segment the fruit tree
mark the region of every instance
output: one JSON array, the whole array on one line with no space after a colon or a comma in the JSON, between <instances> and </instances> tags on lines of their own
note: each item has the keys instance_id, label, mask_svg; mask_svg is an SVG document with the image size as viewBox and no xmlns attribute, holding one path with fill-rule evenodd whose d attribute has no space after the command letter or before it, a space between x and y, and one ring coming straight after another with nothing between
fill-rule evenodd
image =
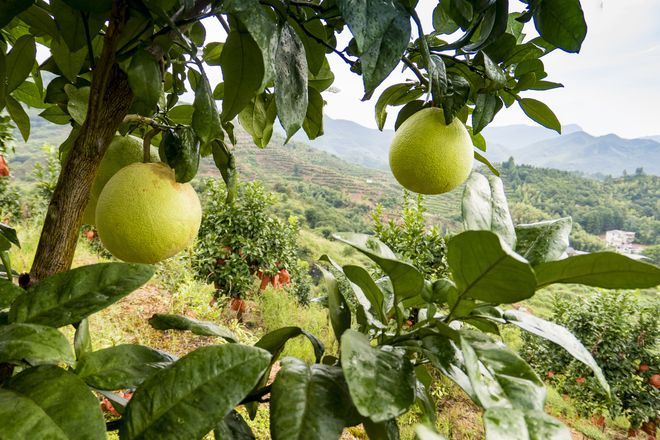
<instances>
[{"instance_id":1,"label":"fruit tree","mask_svg":"<svg viewBox=\"0 0 660 440\"><path fill-rule=\"evenodd\" d=\"M467 163L470 153L497 173L484 156L485 142L480 132L502 108L517 105L536 122L560 132L560 123L548 107L524 92L562 87L548 80L541 58L556 49L578 53L587 30L579 0L524 0L512 6L508 0L441 0L423 21L417 0L3 0L0 5L0 110L6 109L25 140L30 136L30 121L24 106L43 109L39 115L54 124L70 125L70 135L60 147L62 169L47 212L30 274L15 285L8 252L19 243L15 229L0 223L0 253L5 281L0 282L0 427L3 438L105 439L107 431L118 430L120 439L201 439L212 431L217 439L253 438L243 415L254 417L261 403L269 402L272 439L339 438L343 428L361 424L371 439L398 439L397 418L418 404L428 425L417 428L419 438L434 439L435 404L428 390L433 372L451 378L484 412L485 431L490 439L571 438L567 428L544 412L545 392L542 381L520 357L497 340L500 326L513 325L559 344L589 368L584 370L609 394L609 387L590 353L566 329L538 318L498 307L530 298L536 290L555 283L578 283L607 288L650 287L660 283L660 268L608 253L563 258L571 219L514 227L499 179L472 173L463 200L464 230L447 242L447 276L432 281L378 240L362 235L337 235L378 264L385 276L375 281L363 266L339 266L327 257L328 309L339 351L329 354L317 338L298 326L281 328L265 335L252 346L240 344L236 335L214 323L173 315L154 315L149 321L154 328L223 337L228 343L201 347L180 358L140 345L128 344L93 350L87 317L115 302L146 282L155 273L151 264L105 263L70 269L81 224L106 152L116 135L142 138L143 161L148 163L152 144L165 164L132 164L113 175L100 193L94 221L121 220L115 209L130 188L141 189L137 181L170 167L167 177L155 179L169 201L196 175L201 156L212 156L227 186L228 203L236 197L235 123L247 131L258 146L267 147L277 118L289 138L302 128L310 139L323 135L323 96L335 79L327 57L342 59L363 84L366 101L400 64L408 78L381 91L375 103L376 124L383 128L389 107L401 106L395 128L433 113L432 126L460 127L462 154L436 157L459 157ZM273 383L269 376L288 339L305 336L314 348L315 364L285 357ZM110 400L122 418L106 422L90 387ZM197 214L189 196L174 211ZM223 82L211 84L209 71L220 68ZM74 326L73 344L57 329ZM112 391L135 389L130 402ZM340 291L335 276L343 276L350 291ZM149 221L145 212L139 226L130 225L136 235ZM219 37L207 31L209 22L220 27ZM170 229L161 231L169 235L187 235L188 231ZM442 191L465 177L458 172ZM418 314L412 326L405 321L413 311ZM142 249L127 249L127 260ZM140 256L134 261L151 261L152 256ZM98 224L102 240L105 224Z\"/></svg>"}]
</instances>

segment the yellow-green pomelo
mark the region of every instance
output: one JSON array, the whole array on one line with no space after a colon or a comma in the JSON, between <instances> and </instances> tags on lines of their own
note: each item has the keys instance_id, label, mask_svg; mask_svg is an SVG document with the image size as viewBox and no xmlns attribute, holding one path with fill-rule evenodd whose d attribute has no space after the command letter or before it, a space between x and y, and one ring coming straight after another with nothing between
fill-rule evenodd
<instances>
[{"instance_id":1,"label":"yellow-green pomelo","mask_svg":"<svg viewBox=\"0 0 660 440\"><path fill-rule=\"evenodd\" d=\"M162 163L134 163L120 170L107 182L98 199L96 211L96 225L101 241L108 251L117 258L127 262L152 264L173 256L191 244L197 235L201 221L201 207L199 199L193 187L188 183L181 184L175 181L174 170Z\"/></svg>"},{"instance_id":2,"label":"yellow-green pomelo","mask_svg":"<svg viewBox=\"0 0 660 440\"><path fill-rule=\"evenodd\" d=\"M463 183L471 172L473 161L473 150L471 138L463 123L456 117L448 126L444 120L443 111L438 108L426 108L410 116L397 130L391 144L389 156L390 168L397 181L406 189L420 194L438 194L448 192Z\"/></svg>"},{"instance_id":3,"label":"yellow-green pomelo","mask_svg":"<svg viewBox=\"0 0 660 440\"><path fill-rule=\"evenodd\" d=\"M100 164L90 192L90 196L83 215L83 224L95 225L95 214L98 198L103 188L113 175L121 169L130 164L143 161L143 149L141 141L131 136L122 136L116 135L112 140ZM158 157L156 149L152 147L151 156L151 161L158 161Z\"/></svg>"}]
</instances>

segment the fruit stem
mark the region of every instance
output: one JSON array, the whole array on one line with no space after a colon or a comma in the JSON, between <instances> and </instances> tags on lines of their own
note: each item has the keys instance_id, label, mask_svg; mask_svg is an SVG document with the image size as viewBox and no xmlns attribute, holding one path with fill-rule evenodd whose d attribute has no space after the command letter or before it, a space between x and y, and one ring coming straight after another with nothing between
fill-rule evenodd
<instances>
[{"instance_id":1,"label":"fruit stem","mask_svg":"<svg viewBox=\"0 0 660 440\"><path fill-rule=\"evenodd\" d=\"M150 148L151 140L156 134L160 132L159 128L154 128L148 132L144 137L143 142L143 163L150 163L151 159Z\"/></svg>"}]
</instances>

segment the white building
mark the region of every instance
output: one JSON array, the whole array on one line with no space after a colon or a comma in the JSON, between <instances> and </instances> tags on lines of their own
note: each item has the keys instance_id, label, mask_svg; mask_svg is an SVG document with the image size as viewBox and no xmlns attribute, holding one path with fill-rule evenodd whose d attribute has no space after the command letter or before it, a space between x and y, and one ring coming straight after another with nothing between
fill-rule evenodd
<instances>
[{"instance_id":1,"label":"white building","mask_svg":"<svg viewBox=\"0 0 660 440\"><path fill-rule=\"evenodd\" d=\"M635 232L616 230L609 230L611 231L606 231L605 240L608 247L612 248L618 252L623 253L632 254L637 249L632 244L635 238Z\"/></svg>"}]
</instances>

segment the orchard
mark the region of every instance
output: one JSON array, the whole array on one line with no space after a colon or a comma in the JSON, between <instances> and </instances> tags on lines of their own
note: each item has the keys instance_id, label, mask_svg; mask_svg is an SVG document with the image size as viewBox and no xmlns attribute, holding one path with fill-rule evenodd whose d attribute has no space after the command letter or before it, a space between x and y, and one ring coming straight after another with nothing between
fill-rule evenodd
<instances>
[{"instance_id":1,"label":"orchard","mask_svg":"<svg viewBox=\"0 0 660 440\"><path fill-rule=\"evenodd\" d=\"M31 270L20 277L11 269L12 250L21 245L13 227L0 225L0 439L100 439L117 430L120 439L227 439L254 438L244 418L253 418L268 403L272 439L338 439L345 428L361 424L370 439L399 439L397 418L417 407L425 416L415 432L421 440L442 439L435 426L436 406L429 390L431 375L441 375L456 383L482 410L487 439L570 439L570 429L545 412L546 390L540 377L522 358L500 341L500 329L510 325L556 343L583 364L583 374L610 396L609 385L591 353L566 328L507 307L552 284L575 283L610 289L646 288L660 285L660 268L607 251L565 258L571 219L514 226L496 169L486 158L486 144L481 132L501 110L516 105L535 122L560 132L560 123L547 105L525 93L562 87L548 78L542 58L553 51L578 52L588 29L578 0L439 0L429 21L415 0L3 0L0 9L0 104L27 141L31 123L24 106L42 109L40 116L51 123L70 127L70 135L58 149L62 168L47 211ZM453 127L460 133L460 154L436 154L430 163L444 172L422 176L433 192L446 192L466 179L471 156L487 166L493 175L470 174L462 200L463 230L446 241L446 270L432 279L372 236L336 232L335 238L370 258L383 276L376 279L361 265L340 265L323 255L329 320L339 349L331 352L307 329L291 326L272 331L250 346L219 325L175 315L153 315L150 326L223 337L226 343L200 347L179 358L142 345L126 344L93 350L87 317L113 304L150 280L155 270L152 263L186 247L198 232L199 219L172 220L171 215L199 210L189 193L178 209L126 202L130 189L155 191L168 202L197 175L201 157L212 157L226 185L225 204L235 204L239 189L235 153L237 127L247 131L257 146L267 148L277 118L288 139L302 129L310 140L323 135L323 94L335 81L328 57L342 59L364 86L364 100L373 99L377 124L383 129L392 107L400 107L394 126L405 131L426 114L435 115L422 128L441 133ZM131 159L102 186L93 218L102 240L117 258L139 262L102 263L70 269L87 205L93 201L104 158L116 136L139 138L143 164ZM314 364L293 357L279 358L288 339L306 337L315 352ZM154 257L135 257L148 239L155 248L179 234L185 239ZM105 421L95 391L109 399L120 417ZM392 170L403 186L409 186L405 168L393 148ZM403 68L407 79L382 90L378 87L397 69ZM453 153L455 146L442 143L458 136L438 135L438 147ZM269 252L267 270L278 271L277 258ZM215 268L224 255L212 255L206 263ZM212 84L212 69L221 71L222 83ZM219 36L206 31L210 22L222 29ZM349 290L339 289L339 276L349 281ZM121 218L122 203L135 211ZM129 401L118 391L135 389ZM151 148L157 146L159 163L152 158ZM72 342L62 333L75 328Z\"/></svg>"}]
</instances>

